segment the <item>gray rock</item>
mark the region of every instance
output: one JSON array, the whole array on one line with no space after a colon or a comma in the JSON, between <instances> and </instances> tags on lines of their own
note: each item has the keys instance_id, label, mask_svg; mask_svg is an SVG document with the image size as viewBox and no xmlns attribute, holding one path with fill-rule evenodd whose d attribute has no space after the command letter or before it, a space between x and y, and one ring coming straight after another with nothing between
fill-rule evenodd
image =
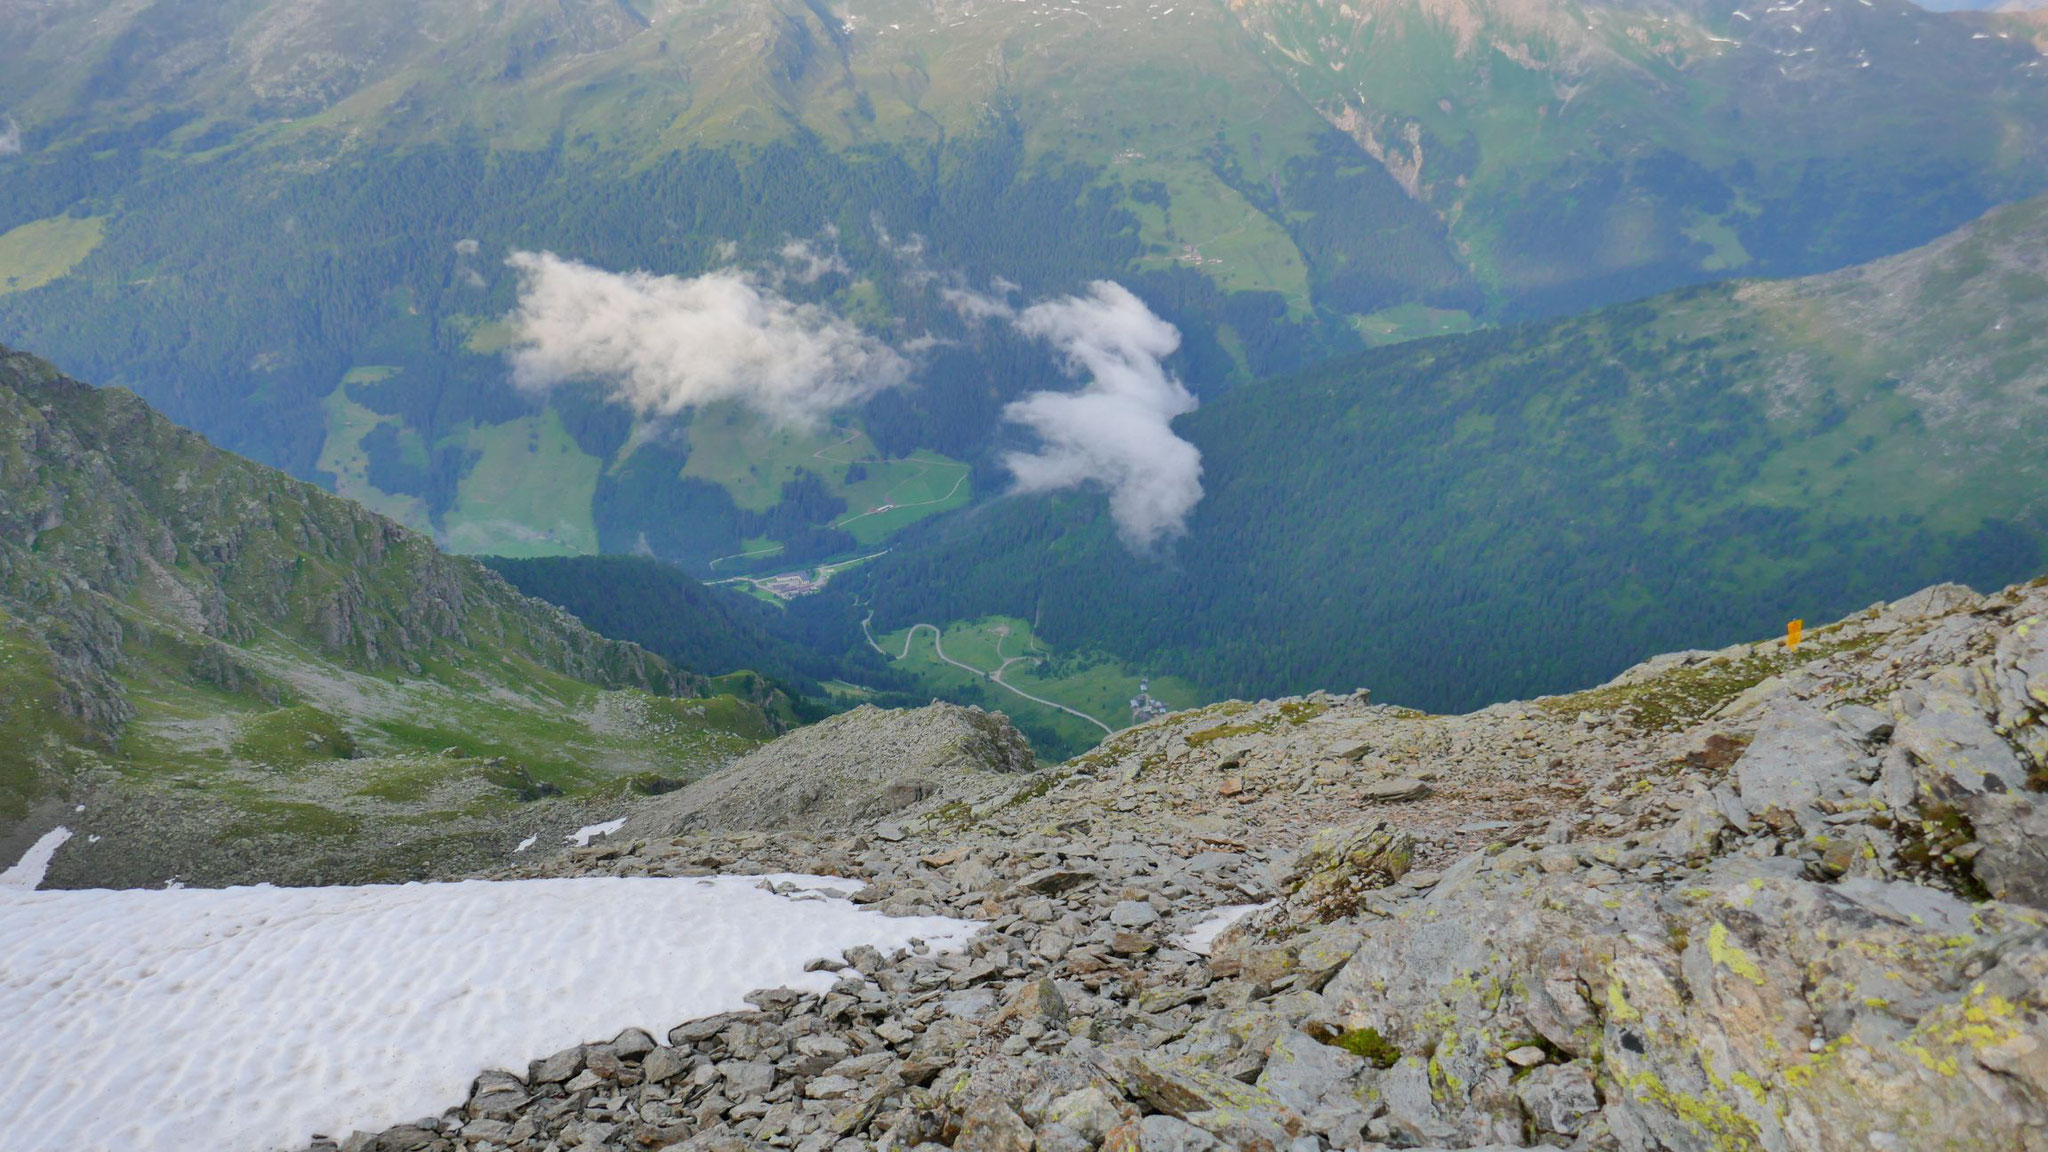
<instances>
[{"instance_id":1,"label":"gray rock","mask_svg":"<svg viewBox=\"0 0 2048 1152\"><path fill-rule=\"evenodd\" d=\"M1095 873L1084 870L1061 868L1054 868L1040 871L1024 878L1019 884L1025 889L1047 895L1056 895L1095 880Z\"/></svg>"},{"instance_id":2,"label":"gray rock","mask_svg":"<svg viewBox=\"0 0 2048 1152\"><path fill-rule=\"evenodd\" d=\"M1975 673L1959 668L1944 668L1925 683L1900 694L1898 705L1908 713L1896 726L1891 743L1911 755L1922 800L1955 803L1969 795L2017 790L2028 774L2011 746L1995 731L1976 695Z\"/></svg>"},{"instance_id":3,"label":"gray rock","mask_svg":"<svg viewBox=\"0 0 2048 1152\"><path fill-rule=\"evenodd\" d=\"M1387 1111L1386 1119L1392 1128L1412 1144L1447 1144L1455 1137L1456 1129L1444 1120L1437 1107L1431 1089L1427 1064L1419 1057L1409 1056L1401 1059L1381 1078L1380 1089Z\"/></svg>"},{"instance_id":4,"label":"gray rock","mask_svg":"<svg viewBox=\"0 0 2048 1152\"><path fill-rule=\"evenodd\" d=\"M1881 620L1890 623L1915 623L1973 607L1981 597L1967 586L1953 583L1944 583L1925 588L1885 607L1880 616Z\"/></svg>"},{"instance_id":5,"label":"gray rock","mask_svg":"<svg viewBox=\"0 0 2048 1152\"><path fill-rule=\"evenodd\" d=\"M1002 715L945 703L895 712L866 705L797 730L753 752L711 776L633 809L617 839L665 837L690 828L741 829L811 829L844 828L900 813L916 805L936 806L960 790L995 776L1027 772L1034 766L1028 743Z\"/></svg>"},{"instance_id":6,"label":"gray rock","mask_svg":"<svg viewBox=\"0 0 2048 1152\"><path fill-rule=\"evenodd\" d=\"M944 1011L949 1015L960 1018L973 1018L986 1014L996 1007L995 993L987 989L977 988L946 994L940 1002Z\"/></svg>"},{"instance_id":7,"label":"gray rock","mask_svg":"<svg viewBox=\"0 0 2048 1152\"><path fill-rule=\"evenodd\" d=\"M1031 1152L1034 1140L1032 1130L1013 1109L997 1100L983 1100L970 1107L963 1120L959 1134L951 1145L955 1152Z\"/></svg>"},{"instance_id":8,"label":"gray rock","mask_svg":"<svg viewBox=\"0 0 2048 1152\"><path fill-rule=\"evenodd\" d=\"M726 1124L719 1124L694 1135L680 1144L674 1146L675 1152L756 1152L760 1146Z\"/></svg>"},{"instance_id":9,"label":"gray rock","mask_svg":"<svg viewBox=\"0 0 2048 1152\"><path fill-rule=\"evenodd\" d=\"M1050 978L1041 977L1025 983L1019 987L992 1022L992 1027L1012 1023L1020 1025L1034 1022L1044 1028L1063 1029L1069 1018L1069 1008L1056 985Z\"/></svg>"},{"instance_id":10,"label":"gray rock","mask_svg":"<svg viewBox=\"0 0 2048 1152\"><path fill-rule=\"evenodd\" d=\"M806 1082L804 1089L804 1096L809 1099L830 1100L840 1099L856 1093L860 1086L859 1082L844 1076L823 1075L815 1077Z\"/></svg>"},{"instance_id":11,"label":"gray rock","mask_svg":"<svg viewBox=\"0 0 2048 1152\"><path fill-rule=\"evenodd\" d=\"M1969 797L1964 803L1964 811L1971 821L1980 850L1971 862L1974 873L1994 898L2048 910L2048 806L2030 793L1995 793Z\"/></svg>"},{"instance_id":12,"label":"gray rock","mask_svg":"<svg viewBox=\"0 0 2048 1152\"><path fill-rule=\"evenodd\" d=\"M1257 1086L1281 1102L1305 1115L1320 1109L1331 1094L1348 1095L1346 1089L1367 1066L1363 1059L1339 1048L1323 1044L1300 1030L1283 1033L1273 1045Z\"/></svg>"},{"instance_id":13,"label":"gray rock","mask_svg":"<svg viewBox=\"0 0 2048 1152\"><path fill-rule=\"evenodd\" d=\"M1120 1107L1118 1101L1098 1086L1092 1086L1066 1094L1054 1100L1045 1113L1046 1122L1063 1125L1088 1141L1091 1148L1102 1141L1109 1132L1124 1121L1127 1105Z\"/></svg>"},{"instance_id":14,"label":"gray rock","mask_svg":"<svg viewBox=\"0 0 2048 1152\"><path fill-rule=\"evenodd\" d=\"M467 1105L467 1112L472 1117L492 1117L513 1114L529 1097L524 1084L515 1077L502 1071L487 1071L479 1076L474 1083L471 1097Z\"/></svg>"},{"instance_id":15,"label":"gray rock","mask_svg":"<svg viewBox=\"0 0 2048 1152\"><path fill-rule=\"evenodd\" d=\"M1291 930L1311 925L1326 924L1362 913L1366 897L1405 877L1416 853L1413 838L1387 821L1377 818L1319 831L1302 849L1279 881L1285 898L1275 907L1248 919L1244 928Z\"/></svg>"},{"instance_id":16,"label":"gray rock","mask_svg":"<svg viewBox=\"0 0 2048 1152\"><path fill-rule=\"evenodd\" d=\"M1895 721L1891 716L1867 706L1851 704L1839 707L1827 713L1831 720L1855 741L1867 744L1889 736L1895 728Z\"/></svg>"},{"instance_id":17,"label":"gray rock","mask_svg":"<svg viewBox=\"0 0 2048 1152\"><path fill-rule=\"evenodd\" d=\"M1588 1118L1597 1113L1601 1106L1591 1073L1583 1063L1576 1061L1566 1064L1541 1066L1516 1082L1515 1093L1539 1133L1552 1133L1564 1136L1576 1136L1582 1131Z\"/></svg>"},{"instance_id":18,"label":"gray rock","mask_svg":"<svg viewBox=\"0 0 2048 1152\"><path fill-rule=\"evenodd\" d=\"M583 1069L585 1062L585 1050L581 1045L555 1053L547 1058L531 1062L526 1080L531 1084L561 1083L571 1078Z\"/></svg>"},{"instance_id":19,"label":"gray rock","mask_svg":"<svg viewBox=\"0 0 2048 1152\"><path fill-rule=\"evenodd\" d=\"M1143 928L1159 922L1160 916L1148 901L1120 901L1113 907L1109 918L1111 923L1117 926L1129 929Z\"/></svg>"},{"instance_id":20,"label":"gray rock","mask_svg":"<svg viewBox=\"0 0 2048 1152\"><path fill-rule=\"evenodd\" d=\"M724 1082L723 1090L732 1099L747 1099L765 1094L773 1087L776 1077L776 1070L772 1064L758 1061L734 1061L719 1063L717 1069Z\"/></svg>"},{"instance_id":21,"label":"gray rock","mask_svg":"<svg viewBox=\"0 0 2048 1152\"><path fill-rule=\"evenodd\" d=\"M1432 790L1426 782L1418 779L1402 777L1373 782L1361 789L1361 796L1366 800L1391 803L1416 800L1429 796Z\"/></svg>"},{"instance_id":22,"label":"gray rock","mask_svg":"<svg viewBox=\"0 0 2048 1152\"><path fill-rule=\"evenodd\" d=\"M1144 1152L1218 1152L1223 1146L1207 1132L1187 1122L1168 1115L1149 1115L1138 1122L1139 1147Z\"/></svg>"},{"instance_id":23,"label":"gray rock","mask_svg":"<svg viewBox=\"0 0 2048 1152\"><path fill-rule=\"evenodd\" d=\"M631 1028L620 1033L610 1044L614 1054L622 1059L636 1059L644 1056L657 1046L653 1037L643 1030L636 1028Z\"/></svg>"},{"instance_id":24,"label":"gray rock","mask_svg":"<svg viewBox=\"0 0 2048 1152\"><path fill-rule=\"evenodd\" d=\"M439 1139L437 1131L410 1125L401 1125L386 1130L378 1135L373 1146L375 1152L418 1152L429 1147Z\"/></svg>"},{"instance_id":25,"label":"gray rock","mask_svg":"<svg viewBox=\"0 0 2048 1152\"><path fill-rule=\"evenodd\" d=\"M658 1084L666 1082L689 1067L689 1060L682 1052L673 1047L661 1046L646 1054L642 1064L642 1076L647 1082Z\"/></svg>"},{"instance_id":26,"label":"gray rock","mask_svg":"<svg viewBox=\"0 0 2048 1152\"><path fill-rule=\"evenodd\" d=\"M1855 774L1864 754L1860 746L1815 707L1795 703L1777 707L1765 717L1753 740L1734 767L1742 802L1749 812L1759 814L1776 807L1794 815L1805 829L1818 827L1818 800L1844 798L1865 790Z\"/></svg>"},{"instance_id":27,"label":"gray rock","mask_svg":"<svg viewBox=\"0 0 2048 1152\"><path fill-rule=\"evenodd\" d=\"M687 1022L671 1029L668 1035L669 1042L676 1047L689 1047L717 1036L734 1022L752 1014L748 1013L726 1013Z\"/></svg>"}]
</instances>

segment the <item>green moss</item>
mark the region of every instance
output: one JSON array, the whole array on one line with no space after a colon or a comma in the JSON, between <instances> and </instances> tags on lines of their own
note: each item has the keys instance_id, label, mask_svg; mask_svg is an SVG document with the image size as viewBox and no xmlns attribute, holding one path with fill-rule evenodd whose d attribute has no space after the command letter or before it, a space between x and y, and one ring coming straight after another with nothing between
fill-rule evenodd
<instances>
[{"instance_id":1,"label":"green moss","mask_svg":"<svg viewBox=\"0 0 2048 1152\"><path fill-rule=\"evenodd\" d=\"M1390 1068L1401 1058L1402 1052L1375 1029L1367 1027L1347 1030L1337 1034L1325 1042L1364 1059L1383 1069Z\"/></svg>"},{"instance_id":2,"label":"green moss","mask_svg":"<svg viewBox=\"0 0 2048 1152\"><path fill-rule=\"evenodd\" d=\"M1642 731L1672 731L1692 724L1755 685L1791 665L1784 656L1754 655L1738 660L1717 660L1672 670L1643 683L1602 688L1541 701L1541 706L1557 715L1574 715L1582 711L1615 712L1626 726Z\"/></svg>"}]
</instances>

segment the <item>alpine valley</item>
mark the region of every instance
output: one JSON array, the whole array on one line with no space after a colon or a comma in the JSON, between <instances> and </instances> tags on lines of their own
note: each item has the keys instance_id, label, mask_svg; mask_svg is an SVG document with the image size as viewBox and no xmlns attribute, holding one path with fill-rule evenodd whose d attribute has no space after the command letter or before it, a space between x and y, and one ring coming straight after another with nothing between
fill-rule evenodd
<instances>
[{"instance_id":1,"label":"alpine valley","mask_svg":"<svg viewBox=\"0 0 2048 1152\"><path fill-rule=\"evenodd\" d=\"M2048 4L2033 0L0 0L0 1152L2048 1152Z\"/></svg>"}]
</instances>

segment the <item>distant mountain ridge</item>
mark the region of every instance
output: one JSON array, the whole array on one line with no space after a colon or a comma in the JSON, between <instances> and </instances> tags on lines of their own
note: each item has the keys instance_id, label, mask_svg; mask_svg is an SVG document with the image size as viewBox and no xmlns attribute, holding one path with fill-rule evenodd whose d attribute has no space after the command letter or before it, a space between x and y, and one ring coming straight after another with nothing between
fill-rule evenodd
<instances>
[{"instance_id":1,"label":"distant mountain ridge","mask_svg":"<svg viewBox=\"0 0 2048 1152\"><path fill-rule=\"evenodd\" d=\"M1226 696L1371 686L1385 700L1441 711L1560 689L1606 676L1650 650L1711 646L1745 631L1762 634L1798 616L1828 617L1938 579L2005 584L2048 563L2048 198L1999 210L1951 236L1908 253L1821 277L1701 286L1572 318L1384 348L1221 396L1177 426L1204 453L1206 495L1182 540L1160 559L1134 558L1110 536L1097 496L1005 501L925 531L859 579L881 630L920 620L1022 615L1057 645L1103 648Z\"/></svg>"},{"instance_id":2,"label":"distant mountain ridge","mask_svg":"<svg viewBox=\"0 0 2048 1152\"><path fill-rule=\"evenodd\" d=\"M774 730L758 705L711 694L704 676L680 671L642 649L594 634L561 610L521 595L476 561L441 554L427 538L318 489L212 447L120 389L93 389L22 353L0 351L0 733L0 835L57 797L85 799L93 811L148 810L158 815L123 828L132 841L102 850L100 881L235 874L235 855L269 851L300 879L398 867L375 848L471 855L506 837L517 798L576 791L637 773L684 776L713 766Z\"/></svg>"}]
</instances>

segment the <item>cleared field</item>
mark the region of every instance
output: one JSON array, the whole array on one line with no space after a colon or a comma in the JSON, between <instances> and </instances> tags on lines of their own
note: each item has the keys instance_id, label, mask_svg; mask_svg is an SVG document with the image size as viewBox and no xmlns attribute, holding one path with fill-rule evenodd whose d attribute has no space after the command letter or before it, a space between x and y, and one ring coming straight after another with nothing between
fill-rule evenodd
<instances>
[{"instance_id":1,"label":"cleared field","mask_svg":"<svg viewBox=\"0 0 2048 1152\"><path fill-rule=\"evenodd\" d=\"M904 628L874 638L878 647L936 693L997 708L1019 719L1045 755L1069 756L1091 748L1104 734L1101 727L1054 707L1027 699L1022 692L1091 716L1114 730L1130 724L1129 700L1138 693L1141 675L1114 657L1101 653L1058 654L1037 641L1026 620L994 616L948 623L939 637L930 627ZM1176 711L1208 702L1193 686L1172 677L1154 677L1149 684L1151 694ZM1001 683L990 675L1001 670Z\"/></svg>"},{"instance_id":2,"label":"cleared field","mask_svg":"<svg viewBox=\"0 0 2048 1152\"><path fill-rule=\"evenodd\" d=\"M558 413L550 407L539 414L498 425L471 428L466 445L480 456L460 484L456 505L444 516L444 545L452 551L520 557L591 554L599 550L591 508L601 462L582 451L564 429Z\"/></svg>"},{"instance_id":3,"label":"cleared field","mask_svg":"<svg viewBox=\"0 0 2048 1152\"><path fill-rule=\"evenodd\" d=\"M426 505L415 496L387 493L375 487L368 479L367 455L360 446L362 439L381 423L396 423L395 418L383 416L349 398L346 384L371 383L395 376L399 369L387 366L357 366L345 375L341 385L321 403L326 423L326 434L317 469L334 476L334 493L421 531L431 531Z\"/></svg>"},{"instance_id":4,"label":"cleared field","mask_svg":"<svg viewBox=\"0 0 2048 1152\"><path fill-rule=\"evenodd\" d=\"M866 433L854 428L795 429L781 426L736 405L714 405L695 415L689 427L690 455L683 474L724 486L741 509L763 512L781 500L783 485L798 480L803 473L815 474L829 493L846 501L847 509L831 524L848 532L864 547L878 542L920 519L970 503L969 465L924 449L902 458L884 458Z\"/></svg>"},{"instance_id":5,"label":"cleared field","mask_svg":"<svg viewBox=\"0 0 2048 1152\"><path fill-rule=\"evenodd\" d=\"M64 216L29 222L0 235L0 295L29 291L61 278L68 274L96 248L104 237L106 218Z\"/></svg>"}]
</instances>

